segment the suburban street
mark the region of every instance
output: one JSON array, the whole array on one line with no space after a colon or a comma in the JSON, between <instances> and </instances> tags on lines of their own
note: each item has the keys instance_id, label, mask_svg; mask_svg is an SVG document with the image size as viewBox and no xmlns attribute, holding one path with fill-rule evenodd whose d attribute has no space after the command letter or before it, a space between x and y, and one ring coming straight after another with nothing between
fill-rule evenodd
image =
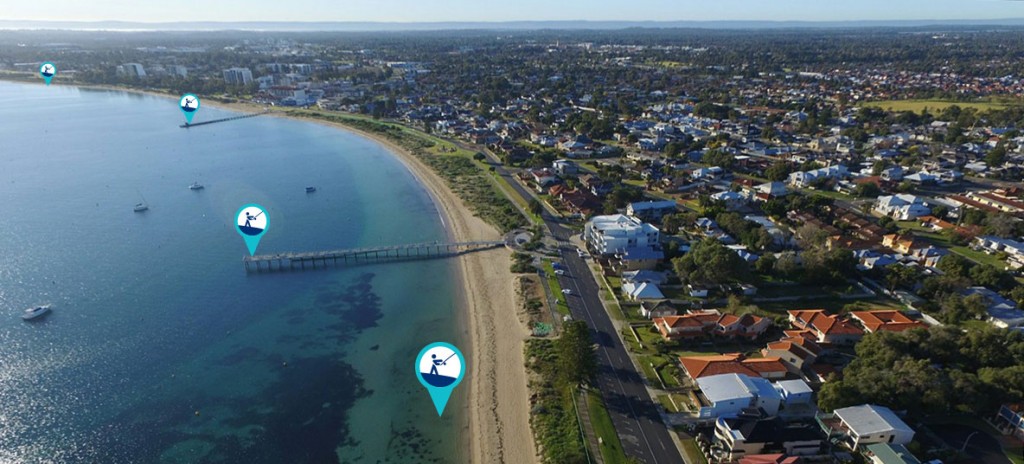
<instances>
[{"instance_id":1,"label":"suburban street","mask_svg":"<svg viewBox=\"0 0 1024 464\"><path fill-rule=\"evenodd\" d=\"M559 242L567 274L559 277L562 288L570 289L573 293L567 297L571 314L575 319L585 321L593 331L594 340L599 346L597 352L598 374L597 383L627 455L637 458L646 463L683 463L682 459L646 389L641 376L631 361L625 347L621 342L611 321L600 300L600 287L594 279L585 260L579 257L568 239L572 232L545 216L545 222Z\"/></svg>"},{"instance_id":2,"label":"suburban street","mask_svg":"<svg viewBox=\"0 0 1024 464\"><path fill-rule=\"evenodd\" d=\"M569 239L574 232L565 226L545 210L541 216L548 230L558 242L564 265L568 273L558 278L563 289L570 289L573 294L567 296L570 312L574 319L583 321L591 328L594 341L600 346L597 352L598 374L597 383L607 407L626 454L649 464L658 463L680 463L684 462L644 385L641 374L635 368L617 334L615 328L600 299L600 286L594 279L585 260L579 257ZM497 159L491 158L490 163L517 193L527 200L534 198Z\"/></svg>"}]
</instances>

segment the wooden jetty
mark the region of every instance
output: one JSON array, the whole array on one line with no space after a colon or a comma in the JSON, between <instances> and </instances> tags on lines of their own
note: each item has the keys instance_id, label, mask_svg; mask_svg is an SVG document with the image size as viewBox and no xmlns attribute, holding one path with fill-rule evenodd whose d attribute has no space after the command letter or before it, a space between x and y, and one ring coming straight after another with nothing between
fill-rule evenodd
<instances>
[{"instance_id":1,"label":"wooden jetty","mask_svg":"<svg viewBox=\"0 0 1024 464\"><path fill-rule=\"evenodd\" d=\"M206 125L236 120L250 118L266 114L267 114L271 111L267 110L262 112L242 115L231 117L212 120L205 121L194 123L186 123L179 126L181 128L189 129L189 128Z\"/></svg>"},{"instance_id":2,"label":"wooden jetty","mask_svg":"<svg viewBox=\"0 0 1024 464\"><path fill-rule=\"evenodd\" d=\"M443 243L439 242L328 251L247 256L242 259L246 272L269 272L325 268L329 266L375 263L389 261L401 261L433 259L454 256L470 252L505 246L505 241L480 241L478 242L461 242Z\"/></svg>"}]
</instances>

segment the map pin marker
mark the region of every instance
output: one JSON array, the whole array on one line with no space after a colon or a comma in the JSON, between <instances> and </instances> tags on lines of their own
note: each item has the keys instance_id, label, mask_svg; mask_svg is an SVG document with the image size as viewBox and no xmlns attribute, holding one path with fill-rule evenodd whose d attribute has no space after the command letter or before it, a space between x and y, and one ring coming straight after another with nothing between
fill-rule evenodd
<instances>
[{"instance_id":1,"label":"map pin marker","mask_svg":"<svg viewBox=\"0 0 1024 464\"><path fill-rule=\"evenodd\" d=\"M441 416L453 390L462 380L465 370L465 361L461 351L451 344L440 342L436 342L423 347L416 360L415 366L417 376L420 382L428 391L439 416Z\"/></svg>"},{"instance_id":2,"label":"map pin marker","mask_svg":"<svg viewBox=\"0 0 1024 464\"><path fill-rule=\"evenodd\" d=\"M200 99L195 94L183 94L179 101L179 106L186 118L187 124L191 124L194 116L200 107Z\"/></svg>"},{"instance_id":3,"label":"map pin marker","mask_svg":"<svg viewBox=\"0 0 1024 464\"><path fill-rule=\"evenodd\" d=\"M255 254L258 244L269 226L269 217L265 210L262 206L255 204L248 204L240 208L236 216L236 227L239 234L243 237L251 256Z\"/></svg>"},{"instance_id":4,"label":"map pin marker","mask_svg":"<svg viewBox=\"0 0 1024 464\"><path fill-rule=\"evenodd\" d=\"M44 78L46 85L50 85L51 82L56 73L56 66L51 62L43 62L40 67L40 75Z\"/></svg>"}]
</instances>

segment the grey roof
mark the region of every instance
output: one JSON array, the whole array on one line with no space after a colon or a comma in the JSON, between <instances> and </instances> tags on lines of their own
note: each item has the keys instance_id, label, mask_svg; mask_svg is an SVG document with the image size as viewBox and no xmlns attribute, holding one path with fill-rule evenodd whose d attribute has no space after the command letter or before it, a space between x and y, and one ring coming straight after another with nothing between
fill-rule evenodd
<instances>
[{"instance_id":1,"label":"grey roof","mask_svg":"<svg viewBox=\"0 0 1024 464\"><path fill-rule=\"evenodd\" d=\"M914 430L904 422L890 409L882 406L872 405L861 405L834 410L836 415L854 432L859 436L870 435L892 431L903 431L913 434Z\"/></svg>"},{"instance_id":2,"label":"grey roof","mask_svg":"<svg viewBox=\"0 0 1024 464\"><path fill-rule=\"evenodd\" d=\"M770 382L761 378L755 378L740 374L730 373L697 378L697 383L707 399L713 403L717 403L726 401L759 398L772 398L781 399L781 395L773 389Z\"/></svg>"}]
</instances>

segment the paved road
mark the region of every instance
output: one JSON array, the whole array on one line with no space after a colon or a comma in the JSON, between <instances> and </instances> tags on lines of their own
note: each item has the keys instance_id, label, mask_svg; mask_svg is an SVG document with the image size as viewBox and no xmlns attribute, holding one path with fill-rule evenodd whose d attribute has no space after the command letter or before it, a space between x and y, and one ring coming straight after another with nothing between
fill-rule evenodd
<instances>
[{"instance_id":1,"label":"paved road","mask_svg":"<svg viewBox=\"0 0 1024 464\"><path fill-rule=\"evenodd\" d=\"M621 343L610 318L600 300L600 288L590 271L585 260L579 257L569 240L573 232L546 211L541 215L549 231L559 242L564 264L569 274L558 277L562 288L568 288L573 292L567 299L573 319L585 321L591 329L595 342L599 344L597 385L600 390L627 456L634 457L647 464L680 464L684 462L644 385L641 375L629 359L626 349ZM508 170L492 158L491 166L524 198L529 199L533 196L514 179Z\"/></svg>"},{"instance_id":2,"label":"paved road","mask_svg":"<svg viewBox=\"0 0 1024 464\"><path fill-rule=\"evenodd\" d=\"M577 255L574 247L565 243L561 247L564 265L568 271L567 275L559 277L560 285L573 291L567 298L572 316L587 323L598 346L598 375L597 382L626 454L648 464L661 463L684 463L646 389L640 373L636 370L618 336L612 323L599 298L600 289L589 270L586 262ZM560 242L567 242L571 232L546 216L545 221L553 234Z\"/></svg>"}]
</instances>

